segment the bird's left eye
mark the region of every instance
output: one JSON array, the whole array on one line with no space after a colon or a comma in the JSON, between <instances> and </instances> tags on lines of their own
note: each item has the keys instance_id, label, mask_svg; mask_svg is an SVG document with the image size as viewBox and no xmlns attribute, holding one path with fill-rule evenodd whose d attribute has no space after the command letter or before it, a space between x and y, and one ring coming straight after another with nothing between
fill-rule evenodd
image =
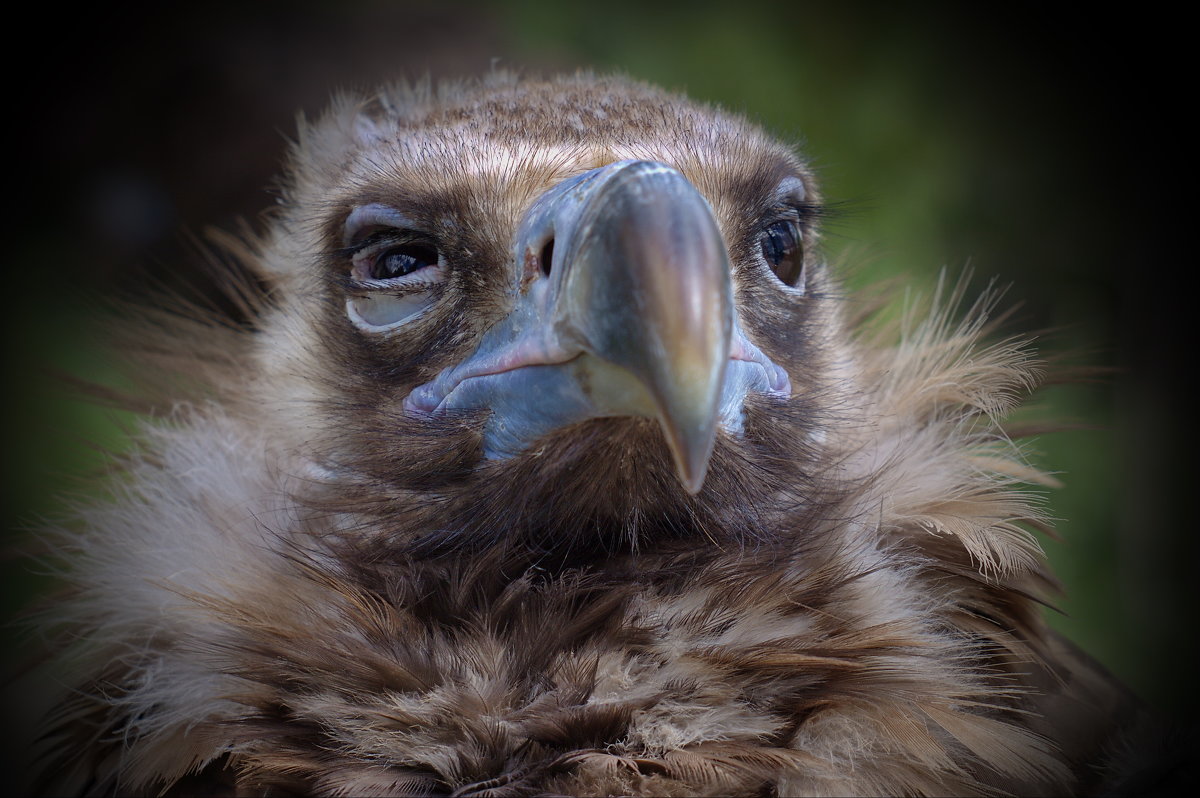
<instances>
[{"instance_id":1,"label":"bird's left eye","mask_svg":"<svg viewBox=\"0 0 1200 798\"><path fill-rule=\"evenodd\" d=\"M773 223L764 229L760 237L760 247L764 259L780 280L789 286L803 288L804 262L800 231L796 222L792 220L781 220Z\"/></svg>"}]
</instances>

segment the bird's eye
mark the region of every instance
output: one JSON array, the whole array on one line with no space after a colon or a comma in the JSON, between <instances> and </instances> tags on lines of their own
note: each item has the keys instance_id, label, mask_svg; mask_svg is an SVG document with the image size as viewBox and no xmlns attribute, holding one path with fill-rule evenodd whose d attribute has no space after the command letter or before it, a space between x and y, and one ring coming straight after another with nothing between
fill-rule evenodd
<instances>
[{"instance_id":1,"label":"bird's eye","mask_svg":"<svg viewBox=\"0 0 1200 798\"><path fill-rule=\"evenodd\" d=\"M369 277L375 280L388 280L412 274L422 269L438 265L438 254L436 249L428 245L416 243L390 247L374 256L368 271Z\"/></svg>"},{"instance_id":2,"label":"bird's eye","mask_svg":"<svg viewBox=\"0 0 1200 798\"><path fill-rule=\"evenodd\" d=\"M371 235L354 249L351 259L351 295L347 301L347 311L351 321L363 330L377 332L393 329L418 315L432 305L436 294L435 289L446 277L446 267L435 244L422 235L403 230L383 229Z\"/></svg>"},{"instance_id":3,"label":"bird's eye","mask_svg":"<svg viewBox=\"0 0 1200 798\"><path fill-rule=\"evenodd\" d=\"M796 222L792 220L782 220L773 223L764 229L760 237L760 247L764 259L780 280L789 286L803 288L804 266L803 250L801 244L801 235Z\"/></svg>"}]
</instances>

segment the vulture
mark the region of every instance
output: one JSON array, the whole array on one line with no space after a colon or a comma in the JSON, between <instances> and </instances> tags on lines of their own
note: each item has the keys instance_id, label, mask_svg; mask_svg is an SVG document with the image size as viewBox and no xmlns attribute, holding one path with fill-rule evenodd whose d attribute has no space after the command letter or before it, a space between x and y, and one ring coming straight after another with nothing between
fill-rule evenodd
<instances>
[{"instance_id":1,"label":"vulture","mask_svg":"<svg viewBox=\"0 0 1200 798\"><path fill-rule=\"evenodd\" d=\"M400 83L369 94L341 94L316 122L300 121L277 204L259 231L225 238L241 264L220 279L242 314L232 319L170 302L146 308L121 339L142 363L139 403L148 410L98 497L50 532L65 588L38 618L55 647L44 665L63 689L41 728L41 789L56 794L419 796L918 795L1077 794L1110 790L1144 709L1103 669L1045 625L1042 609L1057 590L1036 538L1050 521L1038 485L1053 481L1029 463L1009 416L1036 387L1044 369L1026 340L996 334L997 301L953 281L887 314L846 292L820 252L825 203L813 171L796 151L742 117L624 77L585 73L549 78L495 72L473 81Z\"/></svg>"}]
</instances>

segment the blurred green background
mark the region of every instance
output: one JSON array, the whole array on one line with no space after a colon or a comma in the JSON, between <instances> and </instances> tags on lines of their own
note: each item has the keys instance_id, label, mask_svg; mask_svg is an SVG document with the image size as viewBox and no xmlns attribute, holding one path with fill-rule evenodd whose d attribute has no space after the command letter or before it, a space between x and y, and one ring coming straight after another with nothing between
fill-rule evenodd
<instances>
[{"instance_id":1,"label":"blurred green background","mask_svg":"<svg viewBox=\"0 0 1200 798\"><path fill-rule=\"evenodd\" d=\"M112 414L80 403L45 374L57 368L86 378L113 379L95 347L93 297L137 289L145 280L196 283L187 234L251 222L276 199L271 187L298 109L316 115L332 92L406 75L463 76L500 66L544 73L585 67L620 71L744 113L801 148L821 175L827 197L842 208L826 232L829 254L851 264L855 285L894 275L926 290L940 268L971 266L981 287L994 275L1021 307L1012 329L1042 331L1042 346L1115 371L1101 381L1053 388L1041 400L1051 413L1082 428L1040 438L1035 457L1066 483L1049 498L1063 542L1044 541L1068 591L1053 622L1160 707L1191 712L1196 698L1176 688L1190 672L1193 542L1181 508L1192 481L1179 430L1191 404L1177 376L1192 359L1177 265L1190 266L1174 243L1185 222L1172 185L1181 170L1169 63L1174 25L1111 17L959 5L604 2L574 5L515 0L501 3L215 3L180 11L164 4L74 11L36 26L38 55L10 65L17 146L9 167L18 184L7 272L4 425L6 527L16 529L54 512L121 437ZM3 563L5 613L24 602L39 579L11 558Z\"/></svg>"}]
</instances>

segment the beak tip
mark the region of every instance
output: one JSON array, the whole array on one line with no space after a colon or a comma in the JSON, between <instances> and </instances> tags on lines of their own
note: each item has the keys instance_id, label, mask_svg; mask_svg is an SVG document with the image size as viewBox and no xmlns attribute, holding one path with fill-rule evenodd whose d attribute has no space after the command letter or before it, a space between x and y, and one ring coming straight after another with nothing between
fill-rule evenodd
<instances>
[{"instance_id":1,"label":"beak tip","mask_svg":"<svg viewBox=\"0 0 1200 798\"><path fill-rule=\"evenodd\" d=\"M706 430L704 434L693 437L689 436L673 435L669 429L663 429L667 434L668 441L675 464L675 472L686 492L690 495L697 495L701 490L706 478L711 457L715 442L715 429Z\"/></svg>"},{"instance_id":2,"label":"beak tip","mask_svg":"<svg viewBox=\"0 0 1200 798\"><path fill-rule=\"evenodd\" d=\"M706 475L706 468L700 474L688 475L680 474L680 478L684 488L688 494L693 496L698 494L702 490Z\"/></svg>"}]
</instances>

